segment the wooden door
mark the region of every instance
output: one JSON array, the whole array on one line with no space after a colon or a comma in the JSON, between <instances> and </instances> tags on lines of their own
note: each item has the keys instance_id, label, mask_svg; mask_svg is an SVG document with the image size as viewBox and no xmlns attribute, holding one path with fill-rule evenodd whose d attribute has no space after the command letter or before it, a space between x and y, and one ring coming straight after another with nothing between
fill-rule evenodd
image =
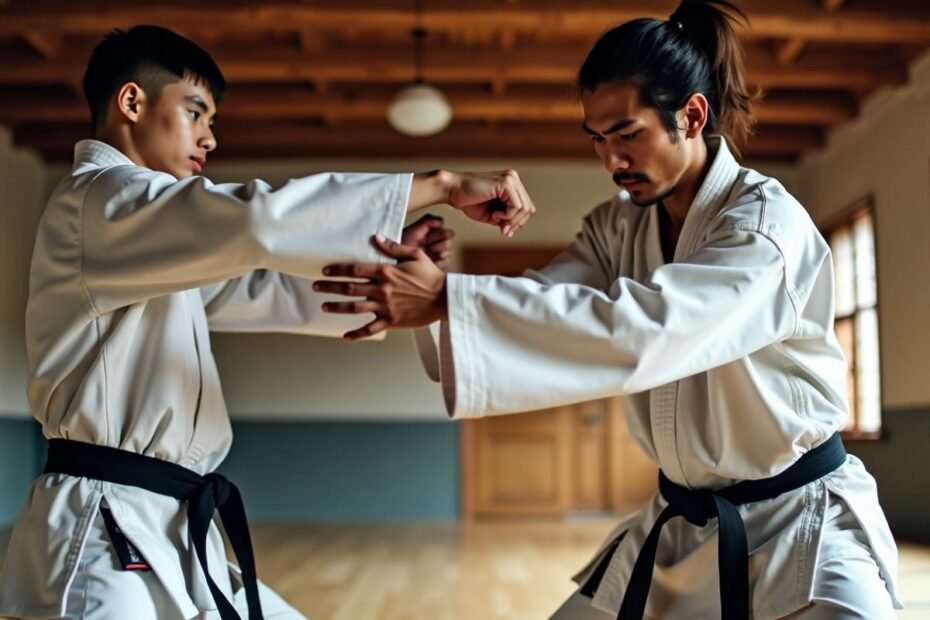
<instances>
[{"instance_id":1,"label":"wooden door","mask_svg":"<svg viewBox=\"0 0 930 620\"><path fill-rule=\"evenodd\" d=\"M606 511L625 512L644 502L656 490L656 470L628 434L619 397L524 413L462 421L461 435L462 517L515 515L530 516L558 516L577 511ZM464 254L464 271L470 273L512 275L547 264L562 248L553 247L466 247Z\"/></svg>"}]
</instances>

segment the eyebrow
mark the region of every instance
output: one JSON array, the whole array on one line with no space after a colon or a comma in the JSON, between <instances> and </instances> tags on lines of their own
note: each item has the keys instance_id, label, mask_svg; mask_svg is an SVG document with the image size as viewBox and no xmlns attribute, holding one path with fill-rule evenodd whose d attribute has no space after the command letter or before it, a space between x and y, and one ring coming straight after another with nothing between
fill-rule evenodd
<instances>
[{"instance_id":1,"label":"eyebrow","mask_svg":"<svg viewBox=\"0 0 930 620\"><path fill-rule=\"evenodd\" d=\"M185 96L185 100L195 105L201 109L205 113L209 113L209 108L207 104L199 96L193 95Z\"/></svg>"},{"instance_id":2,"label":"eyebrow","mask_svg":"<svg viewBox=\"0 0 930 620\"><path fill-rule=\"evenodd\" d=\"M585 122L582 123L582 129L589 134L596 136L612 134L638 122L638 119L624 119L617 122L601 134L593 129Z\"/></svg>"}]
</instances>

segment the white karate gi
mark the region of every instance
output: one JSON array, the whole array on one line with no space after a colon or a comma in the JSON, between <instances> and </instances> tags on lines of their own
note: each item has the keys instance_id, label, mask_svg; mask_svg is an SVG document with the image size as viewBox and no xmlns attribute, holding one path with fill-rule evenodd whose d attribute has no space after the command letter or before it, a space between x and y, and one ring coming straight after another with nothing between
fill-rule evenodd
<instances>
[{"instance_id":1,"label":"white karate gi","mask_svg":"<svg viewBox=\"0 0 930 620\"><path fill-rule=\"evenodd\" d=\"M412 175L320 174L294 180L274 189L262 182L215 185L202 176L181 180L136 165L110 145L91 140L77 143L73 171L56 189L40 223L32 266L26 330L31 377L29 402L46 435L123 449L179 464L202 474L213 471L226 456L231 440L230 425L209 340L209 330L245 331L272 330L337 336L366 321L321 312L322 295L312 292L310 280L318 277L324 264L336 261L385 261L369 242L375 232L399 239L406 211ZM0 616L115 618L189 618L215 615L215 605L188 538L186 511L175 499L137 488L57 474L40 476L31 486L14 529L0 577ZM117 524L153 568L151 574L117 571L97 512L102 500L108 505ZM214 523L208 536L209 570L230 598L230 578L220 533ZM268 615L300 616L265 590ZM121 603L132 604L133 617Z\"/></svg>"},{"instance_id":2,"label":"white karate gi","mask_svg":"<svg viewBox=\"0 0 930 620\"><path fill-rule=\"evenodd\" d=\"M738 165L721 139L711 141L713 163L687 215L672 263L665 264L660 241L658 207L639 208L622 195L590 212L574 244L548 267L521 277L448 275L449 320L440 324L438 358L426 331L417 334L422 356L434 379L441 378L447 409L457 420L541 408L623 394L631 434L673 482L690 487L720 488L742 480L767 478L780 473L843 426L847 418L846 363L833 331L834 291L830 250L803 208L777 181ZM898 553L876 496L875 482L852 455L841 468L821 480L768 501L739 507L749 538L752 606L756 620L782 617L807 606L814 597L815 576L827 562L858 557L865 548L884 599L876 601L883 614L891 614ZM646 613L654 618L719 618L716 519L699 529L679 517L664 525ZM622 520L602 547L624 534L593 601L578 603L616 618L639 549L666 502L657 494L650 503ZM829 506L847 506L861 532L857 541L826 526Z\"/></svg>"}]
</instances>

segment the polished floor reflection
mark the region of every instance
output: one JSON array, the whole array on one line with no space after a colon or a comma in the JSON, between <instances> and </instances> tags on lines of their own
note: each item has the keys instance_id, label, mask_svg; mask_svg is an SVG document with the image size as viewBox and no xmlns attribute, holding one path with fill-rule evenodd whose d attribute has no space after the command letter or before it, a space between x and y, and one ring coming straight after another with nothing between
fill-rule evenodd
<instances>
[{"instance_id":1,"label":"polished floor reflection","mask_svg":"<svg viewBox=\"0 0 930 620\"><path fill-rule=\"evenodd\" d=\"M328 524L308 523L258 523L252 527L261 578L311 619L340 620L544 620L574 590L569 576L585 562L614 523L606 518L574 521L513 521L467 523ZM904 620L930 619L930 547L902 543L899 569L901 593L909 609L899 615ZM7 531L0 533L0 554L5 547Z\"/></svg>"}]
</instances>

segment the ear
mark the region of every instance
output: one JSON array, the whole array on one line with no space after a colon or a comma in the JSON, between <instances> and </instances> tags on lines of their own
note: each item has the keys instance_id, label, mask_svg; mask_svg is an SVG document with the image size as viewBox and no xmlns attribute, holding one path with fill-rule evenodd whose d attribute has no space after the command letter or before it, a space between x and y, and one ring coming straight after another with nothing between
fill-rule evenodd
<instances>
[{"instance_id":1,"label":"ear","mask_svg":"<svg viewBox=\"0 0 930 620\"><path fill-rule=\"evenodd\" d=\"M142 109L146 101L146 94L136 82L126 82L118 91L116 97L116 106L119 112L131 122L137 122L141 114Z\"/></svg>"},{"instance_id":2,"label":"ear","mask_svg":"<svg viewBox=\"0 0 930 620\"><path fill-rule=\"evenodd\" d=\"M681 110L679 110L679 127L683 129L685 133L685 138L696 138L701 136L708 119L709 104L707 99L702 93L694 93L689 98Z\"/></svg>"}]
</instances>

